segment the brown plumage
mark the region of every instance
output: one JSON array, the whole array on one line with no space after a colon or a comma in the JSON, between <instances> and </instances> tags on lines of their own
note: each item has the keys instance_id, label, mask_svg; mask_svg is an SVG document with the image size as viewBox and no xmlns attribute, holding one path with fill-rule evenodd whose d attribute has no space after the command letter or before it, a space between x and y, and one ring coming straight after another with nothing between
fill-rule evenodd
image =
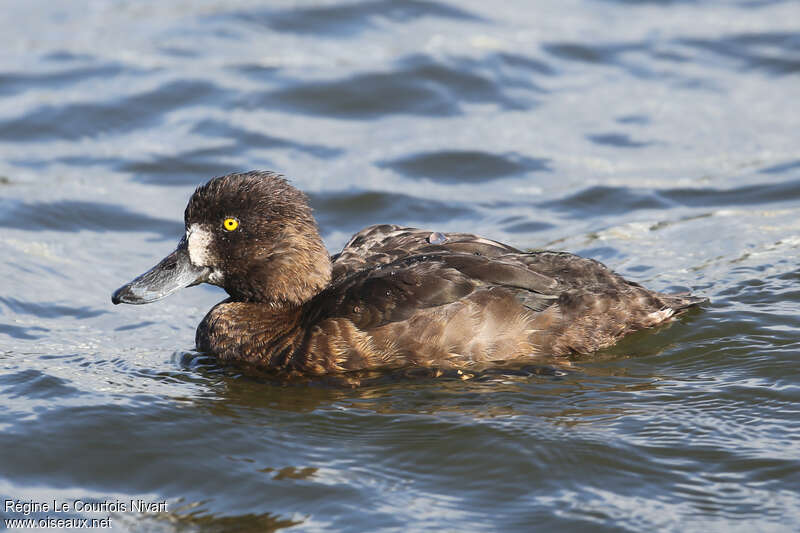
<instances>
[{"instance_id":1,"label":"brown plumage","mask_svg":"<svg viewBox=\"0 0 800 533\"><path fill-rule=\"evenodd\" d=\"M218 177L197 189L185 211L187 234L176 250L161 263L114 294L113 302L146 303L164 296L179 287L207 281L221 286L232 296L214 307L197 327L196 348L229 362L242 362L264 368L313 374L414 366L461 368L471 364L539 356L561 356L594 352L611 345L630 332L661 324L706 299L652 292L613 273L597 261L562 252L542 251L524 252L497 242L465 233L441 233L389 225L372 226L356 234L339 254L329 258L304 195L275 173L251 172ZM226 231L225 219L236 219L237 228Z\"/></svg>"}]
</instances>

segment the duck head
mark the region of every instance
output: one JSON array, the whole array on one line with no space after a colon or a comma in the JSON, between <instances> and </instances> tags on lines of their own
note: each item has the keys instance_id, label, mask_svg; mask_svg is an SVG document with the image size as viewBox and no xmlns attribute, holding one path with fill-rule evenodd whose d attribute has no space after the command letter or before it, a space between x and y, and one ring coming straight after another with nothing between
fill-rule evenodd
<instances>
[{"instance_id":1,"label":"duck head","mask_svg":"<svg viewBox=\"0 0 800 533\"><path fill-rule=\"evenodd\" d=\"M186 231L175 250L150 270L115 291L112 297L112 303L144 304L158 300L182 288L205 282L222 287L234 301L261 302L277 306L300 305L325 288L330 281L331 263L305 195L293 187L281 176L272 172L253 171L214 178L194 192L184 213Z\"/></svg>"}]
</instances>

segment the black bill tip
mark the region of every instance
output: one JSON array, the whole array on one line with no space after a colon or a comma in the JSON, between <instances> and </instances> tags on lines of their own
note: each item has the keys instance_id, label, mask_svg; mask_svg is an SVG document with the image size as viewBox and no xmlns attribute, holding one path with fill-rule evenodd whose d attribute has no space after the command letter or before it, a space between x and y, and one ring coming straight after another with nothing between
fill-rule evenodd
<instances>
[{"instance_id":1,"label":"black bill tip","mask_svg":"<svg viewBox=\"0 0 800 533\"><path fill-rule=\"evenodd\" d=\"M136 297L131 289L130 285L125 285L116 290L112 295L111 302L116 305L122 303L135 304L140 303Z\"/></svg>"}]
</instances>

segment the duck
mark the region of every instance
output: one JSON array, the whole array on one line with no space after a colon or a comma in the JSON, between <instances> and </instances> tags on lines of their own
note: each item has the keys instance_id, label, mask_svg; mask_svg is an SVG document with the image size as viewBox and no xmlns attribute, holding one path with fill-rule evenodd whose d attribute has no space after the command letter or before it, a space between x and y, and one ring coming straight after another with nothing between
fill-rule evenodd
<instances>
[{"instance_id":1,"label":"duck","mask_svg":"<svg viewBox=\"0 0 800 533\"><path fill-rule=\"evenodd\" d=\"M386 224L370 226L356 233L338 254L329 255L306 196L276 172L254 171L217 176L195 190L184 212L185 231L176 249L152 268L113 292L112 303L148 304L184 288L206 282L223 288L229 296L209 310L196 329L196 350L215 356L223 364L241 364L263 370L314 375L415 367L461 369L476 365L549 357L568 358L607 349L632 332L664 324L708 300L688 293L664 295L623 278L596 260L561 251L538 250L524 251L474 234L441 232Z\"/></svg>"}]
</instances>

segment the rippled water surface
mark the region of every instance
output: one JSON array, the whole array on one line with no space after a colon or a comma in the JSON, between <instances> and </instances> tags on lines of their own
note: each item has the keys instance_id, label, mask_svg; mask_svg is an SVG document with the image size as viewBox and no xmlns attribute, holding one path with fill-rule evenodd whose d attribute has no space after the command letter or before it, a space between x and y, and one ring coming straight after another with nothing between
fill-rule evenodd
<instances>
[{"instance_id":1,"label":"rippled water surface","mask_svg":"<svg viewBox=\"0 0 800 533\"><path fill-rule=\"evenodd\" d=\"M643 0L271 2L56 2L34 0L4 4L0 69L0 496L23 501L167 501L167 513L70 513L69 517L108 517L119 531L264 531L292 527L300 530L793 531L800 529L800 269L800 3L793 0L669 1ZM368 224L387 222L479 233L520 247L564 249L598 259L629 278L661 291L693 290L713 302L660 330L638 333L604 354L577 359L564 369L532 364L490 369L472 376L389 376L355 389L336 382L284 384L238 375L193 352L195 325L224 292L204 285L148 306L112 307L109 293L171 251L182 232L182 210L194 187L214 175L256 168L280 171L309 193L330 251L338 251L353 232ZM3 518L24 516L2 508Z\"/></svg>"}]
</instances>

